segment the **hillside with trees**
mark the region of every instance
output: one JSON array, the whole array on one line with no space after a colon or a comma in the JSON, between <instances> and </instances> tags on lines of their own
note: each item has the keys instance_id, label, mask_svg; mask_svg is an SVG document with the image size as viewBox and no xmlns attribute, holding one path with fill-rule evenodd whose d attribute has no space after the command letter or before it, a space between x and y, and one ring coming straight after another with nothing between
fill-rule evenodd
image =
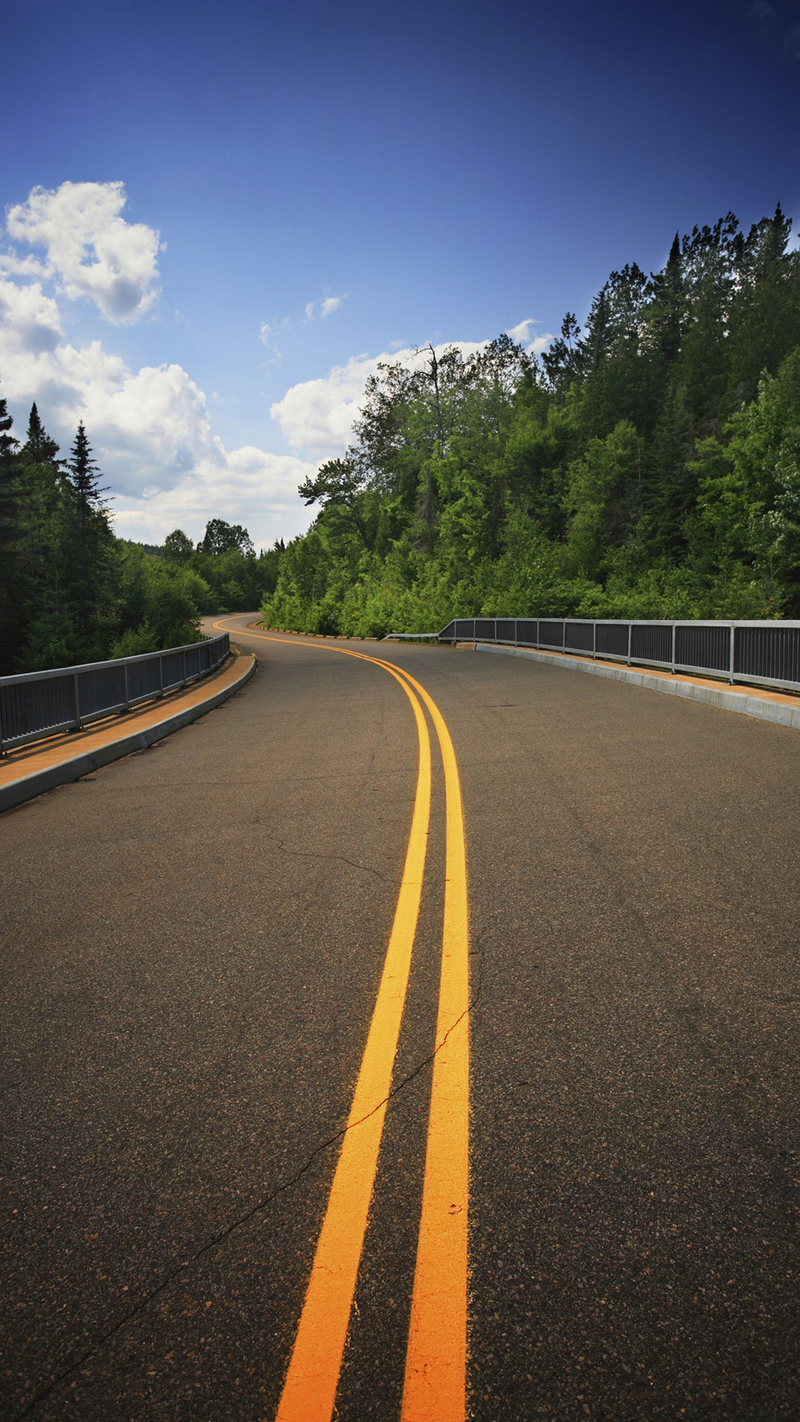
<instances>
[{"instance_id":1,"label":"hillside with trees","mask_svg":"<svg viewBox=\"0 0 800 1422\"><path fill-rule=\"evenodd\" d=\"M568 313L558 336L538 360L504 335L466 360L455 347L409 366L386 364L369 382L352 444L343 458L327 461L299 492L320 510L308 534L287 544L276 585L263 602L264 619L272 627L353 635L438 629L454 615L575 615L593 617L800 618L800 252L791 245L791 224L779 209L743 233L733 215L674 240L663 270L647 275L634 263L612 273L594 300L583 331Z\"/></svg>"},{"instance_id":2,"label":"hillside with trees","mask_svg":"<svg viewBox=\"0 0 800 1422\"><path fill-rule=\"evenodd\" d=\"M46 433L34 403L23 444L14 439L5 401L0 398L0 675L69 665L146 652L199 640L199 616L210 613L253 609L276 584L282 544L257 557L246 529L213 518L197 546L180 529L172 532L158 549L115 538L104 489L85 428L80 424L67 459L60 458L58 445Z\"/></svg>"}]
</instances>

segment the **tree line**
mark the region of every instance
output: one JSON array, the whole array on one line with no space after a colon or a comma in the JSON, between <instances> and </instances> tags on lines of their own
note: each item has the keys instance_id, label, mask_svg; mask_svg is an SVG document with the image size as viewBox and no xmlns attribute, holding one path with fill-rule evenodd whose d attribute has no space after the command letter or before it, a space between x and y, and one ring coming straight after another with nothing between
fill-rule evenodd
<instances>
[{"instance_id":1,"label":"tree line","mask_svg":"<svg viewBox=\"0 0 800 1422\"><path fill-rule=\"evenodd\" d=\"M467 359L454 347L410 366L386 364L369 380L352 444L342 458L327 461L299 492L320 510L308 534L289 542L262 608L268 626L360 636L437 629L455 615L572 615L592 617L743 618L800 617L800 252L791 245L791 224L779 207L744 233L733 214L674 239L664 268L647 276L634 262L612 273L592 303L584 330L568 312L559 335L538 359L504 335Z\"/></svg>"},{"instance_id":2,"label":"tree line","mask_svg":"<svg viewBox=\"0 0 800 1422\"><path fill-rule=\"evenodd\" d=\"M33 404L24 443L15 439L5 400L0 398L0 676L142 653L199 640L200 615L254 608L276 585L283 543L257 557L246 528L212 518L197 546L178 528L159 546L143 545L115 537L104 487L85 428L80 423L68 457L64 460Z\"/></svg>"}]
</instances>

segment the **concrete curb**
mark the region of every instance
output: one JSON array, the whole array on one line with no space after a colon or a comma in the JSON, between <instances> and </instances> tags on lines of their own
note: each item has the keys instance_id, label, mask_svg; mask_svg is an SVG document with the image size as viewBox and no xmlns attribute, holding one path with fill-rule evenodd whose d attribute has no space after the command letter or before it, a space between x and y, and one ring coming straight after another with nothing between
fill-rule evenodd
<instances>
[{"instance_id":1,"label":"concrete curb","mask_svg":"<svg viewBox=\"0 0 800 1422\"><path fill-rule=\"evenodd\" d=\"M620 681L661 692L674 695L800 730L800 703L795 706L725 689L722 685L718 689L695 684L677 677L660 677L626 667L607 666L564 656L555 656L535 650L481 643L475 643L475 650L515 656Z\"/></svg>"},{"instance_id":2,"label":"concrete curb","mask_svg":"<svg viewBox=\"0 0 800 1422\"><path fill-rule=\"evenodd\" d=\"M144 749L187 725L221 704L243 687L253 674L257 663L254 657L251 664L236 681L217 692L206 700L187 707L162 721L38 771L0 787L0 813L63 784L70 783L101 767L140 749Z\"/></svg>"}]
</instances>

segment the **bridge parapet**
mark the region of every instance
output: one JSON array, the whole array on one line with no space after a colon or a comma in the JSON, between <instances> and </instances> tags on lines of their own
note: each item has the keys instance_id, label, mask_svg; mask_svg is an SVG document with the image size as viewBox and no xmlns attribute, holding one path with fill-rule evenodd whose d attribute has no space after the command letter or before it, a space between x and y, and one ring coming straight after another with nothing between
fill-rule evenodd
<instances>
[{"instance_id":1,"label":"bridge parapet","mask_svg":"<svg viewBox=\"0 0 800 1422\"><path fill-rule=\"evenodd\" d=\"M524 618L454 618L438 635L438 642L475 641L575 654L609 661L655 667L673 672L681 672L792 691L800 691L800 621L654 621L640 620Z\"/></svg>"},{"instance_id":2,"label":"bridge parapet","mask_svg":"<svg viewBox=\"0 0 800 1422\"><path fill-rule=\"evenodd\" d=\"M196 681L217 668L230 653L230 640L228 632L200 642L131 657L64 668L0 677L0 755L5 750L61 732L73 731L110 714L124 711Z\"/></svg>"}]
</instances>

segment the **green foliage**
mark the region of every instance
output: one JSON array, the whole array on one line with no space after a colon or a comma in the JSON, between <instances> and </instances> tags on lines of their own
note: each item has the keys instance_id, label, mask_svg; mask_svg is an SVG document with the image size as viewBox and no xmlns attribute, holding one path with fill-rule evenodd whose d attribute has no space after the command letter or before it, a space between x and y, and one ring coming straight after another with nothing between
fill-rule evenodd
<instances>
[{"instance_id":1,"label":"green foliage","mask_svg":"<svg viewBox=\"0 0 800 1422\"><path fill-rule=\"evenodd\" d=\"M254 547L247 531L240 525L230 525L222 519L212 519L207 525L204 537L198 546L199 551L212 556L218 556L233 549L237 550L244 556L254 556Z\"/></svg>"},{"instance_id":2,"label":"green foliage","mask_svg":"<svg viewBox=\"0 0 800 1422\"><path fill-rule=\"evenodd\" d=\"M166 537L163 547L163 557L172 562L182 565L188 562L191 558L194 548L192 540L180 529L176 529Z\"/></svg>"},{"instance_id":3,"label":"green foliage","mask_svg":"<svg viewBox=\"0 0 800 1422\"><path fill-rule=\"evenodd\" d=\"M36 405L31 410L26 442L21 448L10 433L11 419L0 399L0 674L48 668L141 653L199 640L199 616L217 611L254 609L276 585L284 549L281 542L257 558L246 529L212 519L198 548L181 530L174 530L161 549L114 538L86 430L80 424L68 462L58 459L58 447L42 426Z\"/></svg>"},{"instance_id":4,"label":"green foliage","mask_svg":"<svg viewBox=\"0 0 800 1422\"><path fill-rule=\"evenodd\" d=\"M790 249L790 224L779 208L744 234L732 213L673 242L664 269L649 276L633 263L611 274L593 303L583 332L572 312L539 361L504 336L468 359L453 348L407 366L383 366L369 382L353 443L342 459L330 461L299 492L321 509L308 535L291 543L262 605L270 625L359 636L437 629L455 615L534 614L659 618L800 616L800 252Z\"/></svg>"}]
</instances>

